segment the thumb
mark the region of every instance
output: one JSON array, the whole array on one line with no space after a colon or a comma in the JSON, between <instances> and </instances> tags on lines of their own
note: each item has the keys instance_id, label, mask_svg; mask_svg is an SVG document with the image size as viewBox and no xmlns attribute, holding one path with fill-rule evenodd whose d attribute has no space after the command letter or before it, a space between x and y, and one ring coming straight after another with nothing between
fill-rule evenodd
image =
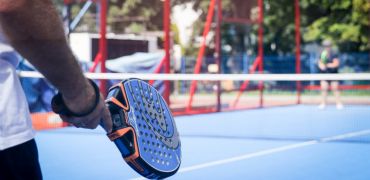
<instances>
[{"instance_id":1,"label":"thumb","mask_svg":"<svg viewBox=\"0 0 370 180\"><path fill-rule=\"evenodd\" d=\"M107 107L105 108L104 109L102 116L101 124L103 128L104 128L107 133L108 133L112 132L112 128L113 124L110 112Z\"/></svg>"}]
</instances>

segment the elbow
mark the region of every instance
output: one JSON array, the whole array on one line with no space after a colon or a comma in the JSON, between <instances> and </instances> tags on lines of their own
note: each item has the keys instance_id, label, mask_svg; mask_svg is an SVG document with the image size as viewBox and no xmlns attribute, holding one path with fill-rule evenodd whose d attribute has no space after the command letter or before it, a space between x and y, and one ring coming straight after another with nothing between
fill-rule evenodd
<instances>
[{"instance_id":1,"label":"elbow","mask_svg":"<svg viewBox=\"0 0 370 180\"><path fill-rule=\"evenodd\" d=\"M28 0L0 0L0 13L5 13L15 11L22 7L25 3Z\"/></svg>"}]
</instances>

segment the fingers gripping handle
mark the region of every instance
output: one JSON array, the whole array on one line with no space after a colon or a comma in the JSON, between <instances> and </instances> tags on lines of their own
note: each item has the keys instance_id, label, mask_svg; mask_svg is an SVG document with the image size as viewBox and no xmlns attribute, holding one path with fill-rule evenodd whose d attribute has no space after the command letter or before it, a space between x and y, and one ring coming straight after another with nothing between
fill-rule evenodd
<instances>
[{"instance_id":1,"label":"fingers gripping handle","mask_svg":"<svg viewBox=\"0 0 370 180\"><path fill-rule=\"evenodd\" d=\"M133 129L129 127L126 123L126 118L124 113L120 107L112 103L107 102L107 106L111 114L113 127L112 128L112 132L108 133L107 136L108 136L110 140L114 142L124 158L125 158L133 154L137 151L135 148L134 141L135 143L134 137L135 137Z\"/></svg>"}]
</instances>

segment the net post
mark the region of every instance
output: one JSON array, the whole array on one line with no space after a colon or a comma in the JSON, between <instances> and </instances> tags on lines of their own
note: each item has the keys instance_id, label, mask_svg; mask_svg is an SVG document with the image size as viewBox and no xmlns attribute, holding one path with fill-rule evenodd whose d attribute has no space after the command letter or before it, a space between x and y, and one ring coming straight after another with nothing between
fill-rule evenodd
<instances>
[{"instance_id":1,"label":"net post","mask_svg":"<svg viewBox=\"0 0 370 180\"><path fill-rule=\"evenodd\" d=\"M299 74L301 73L301 64L300 53L300 35L300 15L299 0L295 0L295 33L296 51L296 73ZM297 104L300 104L301 102L301 82L299 81L296 82L297 100Z\"/></svg>"},{"instance_id":2,"label":"net post","mask_svg":"<svg viewBox=\"0 0 370 180\"><path fill-rule=\"evenodd\" d=\"M89 72L94 72L95 71L98 64L100 63L101 59L101 55L98 51L98 54L96 55L94 60L93 63L92 67L89 69Z\"/></svg>"},{"instance_id":3,"label":"net post","mask_svg":"<svg viewBox=\"0 0 370 180\"><path fill-rule=\"evenodd\" d=\"M242 94L246 89L249 85L250 80L245 80L241 86L238 93L236 98L233 103L232 107L235 108L237 105ZM258 55L254 62L249 72L250 74L254 74L256 70L259 66L260 62L260 57L259 59Z\"/></svg>"},{"instance_id":4,"label":"net post","mask_svg":"<svg viewBox=\"0 0 370 180\"><path fill-rule=\"evenodd\" d=\"M258 21L259 26L258 31L258 55L260 59L259 59L260 61L258 69L259 73L262 74L263 72L263 30L263 20L264 16L263 11L264 6L263 5L263 0L258 0L258 6L259 10ZM259 89L260 99L259 106L262 107L263 107L263 81L260 81L259 84Z\"/></svg>"},{"instance_id":5,"label":"net post","mask_svg":"<svg viewBox=\"0 0 370 180\"><path fill-rule=\"evenodd\" d=\"M159 63L154 71L154 73L160 73L162 69L162 67L166 59L165 55L161 60L160 63ZM151 85L153 85L155 81L156 80L149 80L148 84L149 83Z\"/></svg>"},{"instance_id":6,"label":"net post","mask_svg":"<svg viewBox=\"0 0 370 180\"><path fill-rule=\"evenodd\" d=\"M221 33L220 28L222 21L222 0L216 0L217 6L216 26L216 34L215 43L216 45L215 50L216 62L218 69L217 68L217 73L220 74L221 72ZM216 111L219 112L221 111L221 81L217 81L217 106Z\"/></svg>"},{"instance_id":7,"label":"net post","mask_svg":"<svg viewBox=\"0 0 370 180\"><path fill-rule=\"evenodd\" d=\"M203 34L201 46L199 50L195 67L194 72L194 74L199 74L201 69L202 62L206 46L206 38L209 32L211 24L213 17L214 10L215 0L211 0L208 11L206 23L203 32ZM191 110L192 103L194 94L196 90L197 86L197 81L192 81L191 84L190 91L190 95L186 110L189 111Z\"/></svg>"},{"instance_id":8,"label":"net post","mask_svg":"<svg viewBox=\"0 0 370 180\"><path fill-rule=\"evenodd\" d=\"M107 3L108 3L107 0L100 0L100 20L99 24L100 30L99 49L100 58L101 66L101 72L104 73L106 72L106 67L107 51L106 29L106 25ZM105 95L106 97L106 80L101 80L100 83L100 90L104 97Z\"/></svg>"},{"instance_id":9,"label":"net post","mask_svg":"<svg viewBox=\"0 0 370 180\"><path fill-rule=\"evenodd\" d=\"M165 57L164 61L165 67L165 73L169 74L170 72L170 0L164 0L163 9L164 12L163 17L163 28L165 40L164 39ZM170 80L169 82L168 80L164 82L165 86L164 94L164 98L168 105L170 105Z\"/></svg>"}]
</instances>

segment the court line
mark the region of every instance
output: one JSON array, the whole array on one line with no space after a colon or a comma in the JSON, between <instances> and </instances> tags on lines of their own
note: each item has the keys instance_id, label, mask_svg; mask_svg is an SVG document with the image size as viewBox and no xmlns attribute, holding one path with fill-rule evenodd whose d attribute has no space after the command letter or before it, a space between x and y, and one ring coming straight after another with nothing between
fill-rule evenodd
<instances>
[{"instance_id":1,"label":"court line","mask_svg":"<svg viewBox=\"0 0 370 180\"><path fill-rule=\"evenodd\" d=\"M300 143L293 144L279 147L260 151L246 154L234 157L210 162L182 168L178 171L178 173L182 173L201 169L230 163L239 161L253 158L276 153L304 147L318 144L323 143L346 139L356 137L370 134L370 129L366 129L368 130L365 130L353 132L343 134L319 139L320 140L312 140ZM140 178L134 178L130 180L142 180L146 178L138 177Z\"/></svg>"}]
</instances>

